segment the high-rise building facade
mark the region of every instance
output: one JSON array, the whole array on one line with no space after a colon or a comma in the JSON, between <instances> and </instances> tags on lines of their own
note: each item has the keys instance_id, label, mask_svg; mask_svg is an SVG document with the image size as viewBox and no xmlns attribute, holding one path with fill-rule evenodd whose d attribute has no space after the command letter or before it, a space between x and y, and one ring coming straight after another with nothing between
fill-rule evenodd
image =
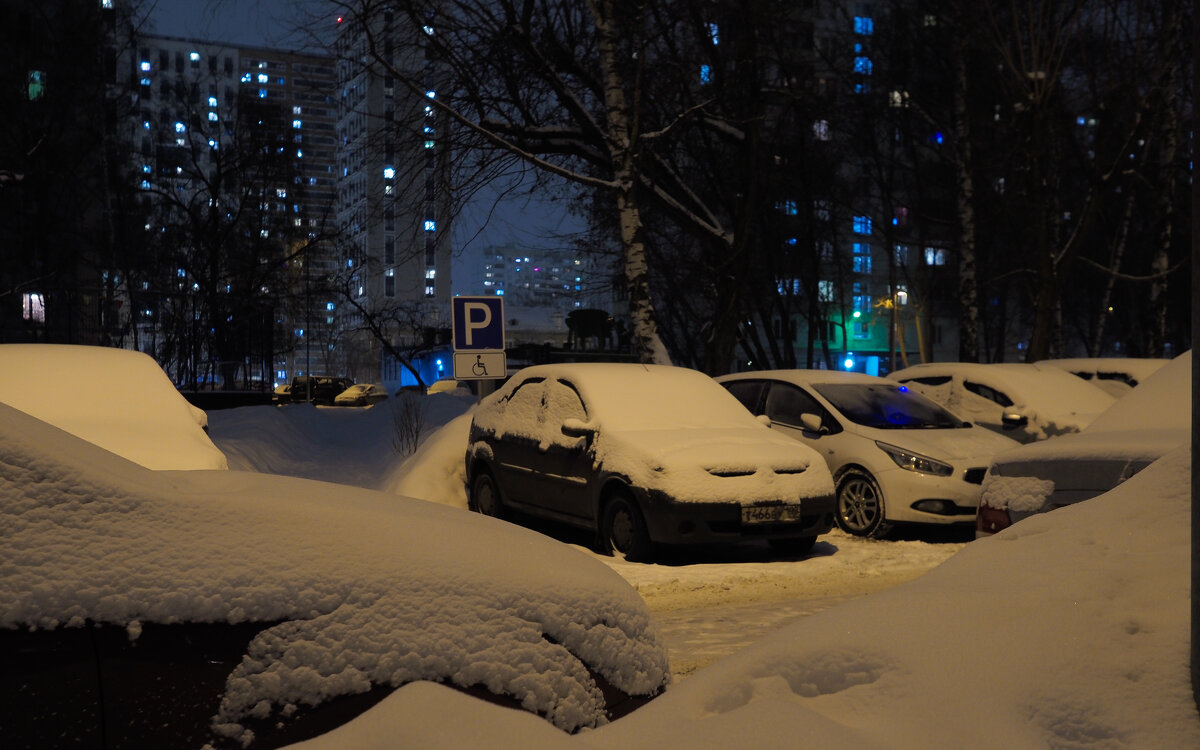
<instances>
[{"instance_id":1,"label":"high-rise building facade","mask_svg":"<svg viewBox=\"0 0 1200 750\"><path fill-rule=\"evenodd\" d=\"M296 374L329 373L336 301L325 282L334 273L332 235L336 164L334 67L330 57L161 36L142 36L126 58L132 107L127 134L132 170L141 198L148 263L125 271L133 333L125 343L153 354L180 382L207 383L236 377L242 386L287 381Z\"/></svg>"},{"instance_id":2,"label":"high-rise building facade","mask_svg":"<svg viewBox=\"0 0 1200 750\"><path fill-rule=\"evenodd\" d=\"M347 22L338 30L339 146L337 219L339 228L340 276L349 302L338 316L346 373L358 381L377 380L386 344L411 352L449 328L451 253L449 196L445 178L448 155L447 124L435 108L439 79L436 62L423 49L422 36L434 30L412 30L395 23L390 12L371 16L372 32L369 36L361 25ZM424 91L415 92L397 82L397 71L407 80L425 81ZM375 57L379 64L362 65Z\"/></svg>"}]
</instances>

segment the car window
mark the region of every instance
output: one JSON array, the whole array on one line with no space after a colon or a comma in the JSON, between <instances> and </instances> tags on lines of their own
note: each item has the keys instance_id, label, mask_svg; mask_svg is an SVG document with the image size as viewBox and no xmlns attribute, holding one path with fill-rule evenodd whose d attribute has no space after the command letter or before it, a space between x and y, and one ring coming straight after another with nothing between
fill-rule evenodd
<instances>
[{"instance_id":1,"label":"car window","mask_svg":"<svg viewBox=\"0 0 1200 750\"><path fill-rule=\"evenodd\" d=\"M502 418L498 423L499 432L540 439L541 428L545 418L543 407L545 386L543 378L535 378L520 384L505 400L501 409Z\"/></svg>"},{"instance_id":2,"label":"car window","mask_svg":"<svg viewBox=\"0 0 1200 750\"><path fill-rule=\"evenodd\" d=\"M944 385L950 382L952 377L948 375L946 376L927 376L908 378L904 378L899 382L913 382L929 386L937 386Z\"/></svg>"},{"instance_id":3,"label":"car window","mask_svg":"<svg viewBox=\"0 0 1200 750\"><path fill-rule=\"evenodd\" d=\"M829 384L824 383L813 386L817 392L828 401L847 419L865 426L883 429L956 428L967 426L959 419L939 405L903 386L850 383Z\"/></svg>"},{"instance_id":4,"label":"car window","mask_svg":"<svg viewBox=\"0 0 1200 750\"><path fill-rule=\"evenodd\" d=\"M795 385L782 383L771 383L766 398L764 413L773 421L799 428L802 424L801 416L806 413L816 415L821 418L822 424L832 433L841 431L841 427L813 396Z\"/></svg>"},{"instance_id":5,"label":"car window","mask_svg":"<svg viewBox=\"0 0 1200 750\"><path fill-rule=\"evenodd\" d=\"M574 446L580 444L580 438L562 434L561 427L566 419L572 418L587 422L588 418L586 409L578 393L572 385L563 381L554 380L546 383L545 396L544 423L546 432L542 437L555 445Z\"/></svg>"},{"instance_id":6,"label":"car window","mask_svg":"<svg viewBox=\"0 0 1200 750\"><path fill-rule=\"evenodd\" d=\"M1014 402L1003 392L986 385L980 383L969 381L964 381L964 388L969 391L994 402L1004 407L1012 406Z\"/></svg>"},{"instance_id":7,"label":"car window","mask_svg":"<svg viewBox=\"0 0 1200 750\"><path fill-rule=\"evenodd\" d=\"M759 380L738 380L721 383L734 396L750 411L755 414L761 413L760 408L761 395L765 381Z\"/></svg>"}]
</instances>

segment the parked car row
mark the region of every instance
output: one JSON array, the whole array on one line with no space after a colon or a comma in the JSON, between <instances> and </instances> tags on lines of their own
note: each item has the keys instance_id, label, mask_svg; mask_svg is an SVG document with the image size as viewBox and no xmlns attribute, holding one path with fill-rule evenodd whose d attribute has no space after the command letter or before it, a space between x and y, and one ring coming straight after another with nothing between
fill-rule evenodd
<instances>
[{"instance_id":1,"label":"parked car row","mask_svg":"<svg viewBox=\"0 0 1200 750\"><path fill-rule=\"evenodd\" d=\"M312 403L320 405L353 406L368 406L388 399L388 393L382 385L376 383L354 384L347 378L324 376L297 376L291 383L278 385L273 392L272 403L277 404L300 403Z\"/></svg>"},{"instance_id":2,"label":"parked car row","mask_svg":"<svg viewBox=\"0 0 1200 750\"><path fill-rule=\"evenodd\" d=\"M1155 421L1133 396L1157 388L1155 375L1122 399L1123 411L1112 408L1117 399L1067 368L1049 365L947 363L914 366L887 378L829 370L780 370L734 374L712 379L685 368L593 364L545 365L524 369L476 408L465 459L469 506L484 514L501 517L516 511L577 525L594 532L599 549L646 561L663 545L698 544L760 538L800 554L834 524L849 534L883 538L895 524L957 525L990 534L1033 507L1002 504L1000 493L1015 486L997 478L1029 471L1032 464L1018 448L1025 442L1034 456L1043 444L1061 450L1076 433L1101 434L1119 443L1129 436L1113 436L1114 412L1127 411L1142 425ZM1106 468L1081 466L1076 472L1106 490L1179 442L1174 426ZM1091 491L1062 489L1043 505L1045 510Z\"/></svg>"}]
</instances>

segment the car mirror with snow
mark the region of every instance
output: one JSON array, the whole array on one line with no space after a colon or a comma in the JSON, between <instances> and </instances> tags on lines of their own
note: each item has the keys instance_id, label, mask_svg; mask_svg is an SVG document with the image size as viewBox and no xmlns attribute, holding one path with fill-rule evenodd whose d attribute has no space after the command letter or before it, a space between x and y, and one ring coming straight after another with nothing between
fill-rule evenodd
<instances>
[{"instance_id":1,"label":"car mirror with snow","mask_svg":"<svg viewBox=\"0 0 1200 750\"><path fill-rule=\"evenodd\" d=\"M1002 424L1005 429L1013 429L1026 426L1028 423L1028 417L1017 412L1005 412L1002 416Z\"/></svg>"},{"instance_id":2,"label":"car mirror with snow","mask_svg":"<svg viewBox=\"0 0 1200 750\"><path fill-rule=\"evenodd\" d=\"M596 429L595 425L590 422L585 422L577 418L567 418L563 423L561 430L564 435L575 438L582 437L590 437L595 433Z\"/></svg>"},{"instance_id":3,"label":"car mirror with snow","mask_svg":"<svg viewBox=\"0 0 1200 750\"><path fill-rule=\"evenodd\" d=\"M773 423L770 417L764 414L760 414L756 416L757 421L768 427L771 427Z\"/></svg>"}]
</instances>

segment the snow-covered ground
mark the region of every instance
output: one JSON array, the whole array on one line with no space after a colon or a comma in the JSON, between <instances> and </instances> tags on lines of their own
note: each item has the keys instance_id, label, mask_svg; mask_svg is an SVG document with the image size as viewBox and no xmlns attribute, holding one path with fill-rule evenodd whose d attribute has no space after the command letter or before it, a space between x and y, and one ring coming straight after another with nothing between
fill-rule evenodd
<instances>
[{"instance_id":1,"label":"snow-covered ground","mask_svg":"<svg viewBox=\"0 0 1200 750\"><path fill-rule=\"evenodd\" d=\"M282 675L300 676L298 656L361 660L363 670L396 657L372 611L423 630L431 619L395 597L413 589L458 636L428 645L454 655L510 637L527 619L509 610L527 596L501 597L483 637L452 614L497 586L537 592L541 632L605 653L613 652L570 624L589 607L589 590L623 603L594 625L605 629L610 615L637 620L647 609L660 623L641 632L652 657L655 628L667 642L675 678L660 697L626 717L571 735L533 714L498 707L430 682L411 682L344 727L301 745L308 748L496 748L602 750L733 747L915 750L933 747L1123 749L1200 747L1200 723L1189 680L1190 454L1180 448L1103 497L1023 521L989 539L970 543L869 542L830 533L802 560L777 559L764 549L740 548L654 565L633 565L597 556L568 535L571 547L466 511L462 478L469 399L443 394L425 399L426 440L406 461L397 453L395 401L361 409L251 407L209 414L210 434L234 471L150 472L5 406L0 411L0 626L102 621L125 624L133 640L173 602L195 615L230 620L311 613L292 634L267 632L256 653L230 676L235 710L250 708L247 688L279 687L281 704L302 685L263 678L255 670L274 663ZM236 468L324 479L367 489L247 474ZM128 581L105 574L98 561L125 563L136 572ZM351 663L336 679L372 678ZM267 592L266 601L246 596L248 580ZM152 573L175 570L183 588ZM140 519L145 533L129 534L129 521ZM297 635L296 651L274 653ZM450 586L484 577L486 586ZM448 508L395 496L398 492ZM32 544L34 533L54 543Z\"/></svg>"},{"instance_id":2,"label":"snow-covered ground","mask_svg":"<svg viewBox=\"0 0 1200 750\"><path fill-rule=\"evenodd\" d=\"M636 565L597 556L633 584L654 612L669 648L676 679L663 696L631 715L593 731L567 737L538 720L465 698L445 688L424 684L408 685L350 725L305 745L311 748L491 747L542 748L795 747L799 743L822 748L1101 748L1200 747L1200 725L1188 678L1189 457L1186 449L1175 452L1105 497L1024 521L992 539L968 543L870 542L834 533L823 537L809 558L783 561L751 548L674 564ZM468 416L469 399L435 407L446 424L400 465L384 458L355 470L358 482L465 509L462 467ZM244 434L258 418L250 409L211 414L212 434L235 466L255 463ZM385 422L385 405L330 417L359 423L345 433L366 441L368 421ZM272 420L321 419L323 408L291 416L286 408ZM240 438L240 457L227 447Z\"/></svg>"}]
</instances>

